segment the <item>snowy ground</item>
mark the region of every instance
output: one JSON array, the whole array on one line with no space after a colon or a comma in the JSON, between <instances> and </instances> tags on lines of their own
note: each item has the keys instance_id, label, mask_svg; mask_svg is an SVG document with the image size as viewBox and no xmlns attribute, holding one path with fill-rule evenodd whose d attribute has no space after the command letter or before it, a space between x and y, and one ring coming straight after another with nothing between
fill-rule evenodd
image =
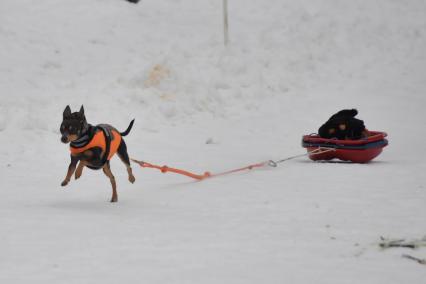
<instances>
[{"instance_id":1,"label":"snowy ground","mask_svg":"<svg viewBox=\"0 0 426 284\"><path fill-rule=\"evenodd\" d=\"M193 0L145 0L136 5L117 0L1 0L0 6L0 125L2 198L0 204L0 283L9 283L280 283L421 283L426 277L426 267L401 257L405 253L426 259L426 248L411 251L404 249L380 250L377 245L380 236L413 239L426 235L425 118L426 62L426 3L422 1L351 1L229 0L231 45L225 49L222 44L221 1ZM68 104L76 111L83 103L90 123L108 122L123 130L132 118L136 118L135 127L126 139L131 157L195 171L220 171L270 159L277 159L301 153L300 140L302 134L314 132L332 113L345 107L357 107L370 130L388 131L390 144L381 156L368 165L312 163L306 158L290 161L275 169L268 168L199 182L133 166L137 181L133 186L127 182L125 169L117 159L111 163L118 182L119 203L109 204L110 184L101 172L86 171L81 179L65 188L59 187L68 166L68 149L58 140L63 108Z\"/></svg>"}]
</instances>

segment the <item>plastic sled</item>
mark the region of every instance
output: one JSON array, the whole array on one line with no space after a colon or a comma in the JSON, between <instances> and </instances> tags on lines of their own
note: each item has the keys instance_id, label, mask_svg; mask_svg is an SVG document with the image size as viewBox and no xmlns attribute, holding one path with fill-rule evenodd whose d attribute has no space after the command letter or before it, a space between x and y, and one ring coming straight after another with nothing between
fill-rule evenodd
<instances>
[{"instance_id":1,"label":"plastic sled","mask_svg":"<svg viewBox=\"0 0 426 284\"><path fill-rule=\"evenodd\" d=\"M356 140L349 140L327 139L319 137L317 134L304 135L302 141L302 146L307 149L310 159L315 161L324 160L331 160L336 158L344 161L348 161L356 163L367 163L379 155L380 155L384 147L388 146L388 140L385 138L388 133L376 131L369 131L369 135L368 137Z\"/></svg>"}]
</instances>

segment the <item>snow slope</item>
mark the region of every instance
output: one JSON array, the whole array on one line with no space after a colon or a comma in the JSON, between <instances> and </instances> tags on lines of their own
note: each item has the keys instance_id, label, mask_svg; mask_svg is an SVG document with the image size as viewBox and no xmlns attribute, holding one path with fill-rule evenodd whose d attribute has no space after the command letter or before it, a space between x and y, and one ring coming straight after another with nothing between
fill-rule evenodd
<instances>
[{"instance_id":1,"label":"snow slope","mask_svg":"<svg viewBox=\"0 0 426 284\"><path fill-rule=\"evenodd\" d=\"M2 198L0 202L0 282L8 283L260 283L420 283L426 276L425 267L400 257L404 252L426 259L426 249L411 251L400 249L382 251L376 246L380 236L413 239L425 236L426 147L424 143L426 72L426 3L422 1L350 1L229 0L231 45L225 49L222 42L221 1L193 0L145 0L136 5L118 0L1 0L0 6L0 125ZM313 132L334 112L345 107L357 107L369 129L388 131L390 144L376 161L367 165L313 163L304 158L290 161L275 169L269 168L198 182L133 166L137 182L133 185L127 183L125 169L116 158L111 163L118 182L119 203L109 204L110 184L101 172L85 171L82 178L65 188L59 187L68 166L68 148L59 142L59 128L63 109L68 103L76 111L83 103L90 123L108 122L124 130L132 118L136 118L135 127L126 139L131 157L195 171L220 171L270 159L276 159L303 153L299 143L302 134Z\"/></svg>"}]
</instances>

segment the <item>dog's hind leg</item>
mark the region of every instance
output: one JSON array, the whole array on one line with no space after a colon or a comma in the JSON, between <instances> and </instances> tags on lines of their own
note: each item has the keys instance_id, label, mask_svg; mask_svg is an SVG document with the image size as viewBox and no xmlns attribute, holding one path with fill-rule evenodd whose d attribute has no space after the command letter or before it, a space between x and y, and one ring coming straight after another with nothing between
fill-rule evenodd
<instances>
[{"instance_id":1,"label":"dog's hind leg","mask_svg":"<svg viewBox=\"0 0 426 284\"><path fill-rule=\"evenodd\" d=\"M118 201L118 197L117 193L116 186L115 178L111 171L109 161L104 165L103 170L103 171L108 178L109 178L112 186L112 195L111 202L116 202Z\"/></svg>"},{"instance_id":2,"label":"dog's hind leg","mask_svg":"<svg viewBox=\"0 0 426 284\"><path fill-rule=\"evenodd\" d=\"M127 147L125 141L122 139L118 149L117 152L118 155L121 160L126 166L128 174L128 180L132 183L136 182L135 181L135 178L132 172L132 167L131 169L129 157L127 151Z\"/></svg>"}]
</instances>

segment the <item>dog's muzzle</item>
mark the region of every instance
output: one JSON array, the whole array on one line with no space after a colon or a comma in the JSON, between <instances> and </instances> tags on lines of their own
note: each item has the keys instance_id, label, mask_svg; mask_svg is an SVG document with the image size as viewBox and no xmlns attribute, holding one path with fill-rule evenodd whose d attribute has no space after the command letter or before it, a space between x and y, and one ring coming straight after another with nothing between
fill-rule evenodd
<instances>
[{"instance_id":1,"label":"dog's muzzle","mask_svg":"<svg viewBox=\"0 0 426 284\"><path fill-rule=\"evenodd\" d=\"M61 138L61 142L66 143L68 143L68 139L67 135L63 135Z\"/></svg>"}]
</instances>

